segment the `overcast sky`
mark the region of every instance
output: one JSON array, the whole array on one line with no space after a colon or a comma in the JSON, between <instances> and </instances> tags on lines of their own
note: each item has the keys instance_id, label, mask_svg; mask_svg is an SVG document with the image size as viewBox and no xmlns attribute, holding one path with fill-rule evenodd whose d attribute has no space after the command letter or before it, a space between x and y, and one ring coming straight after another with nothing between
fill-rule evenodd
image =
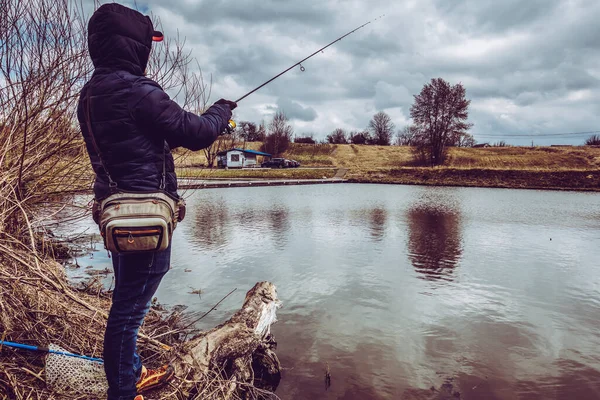
<instances>
[{"instance_id":1,"label":"overcast sky","mask_svg":"<svg viewBox=\"0 0 600 400\"><path fill-rule=\"evenodd\" d=\"M452 83L463 82L470 100L470 120L474 125L471 131L478 142L504 140L515 144L530 143L533 138L508 135L534 135L535 144L564 143L580 144L589 135L569 136L539 136L550 134L600 130L600 1L596 0L375 0L203 0L137 0L137 8L144 13L152 12L161 18L165 35L183 34L204 72L213 76L213 102L222 97L233 100L338 37L369 20L385 14L384 18L370 24L304 63L305 73L296 68L241 102L235 113L236 120L269 121L276 109L283 109L291 119L296 134L311 133L320 138L338 127L350 130L363 130L375 112L386 111L399 129L410 123L410 108L414 96L431 78L441 77Z\"/></svg>"}]
</instances>

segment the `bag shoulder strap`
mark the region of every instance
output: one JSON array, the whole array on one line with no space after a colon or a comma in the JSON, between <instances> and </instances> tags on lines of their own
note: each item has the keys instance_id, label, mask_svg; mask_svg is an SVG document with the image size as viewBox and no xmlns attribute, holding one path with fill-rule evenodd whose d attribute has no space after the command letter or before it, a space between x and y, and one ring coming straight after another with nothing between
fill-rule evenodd
<instances>
[{"instance_id":1,"label":"bag shoulder strap","mask_svg":"<svg viewBox=\"0 0 600 400\"><path fill-rule=\"evenodd\" d=\"M165 144L163 141L163 159L162 178L160 184L160 190L162 190L164 191L166 187L166 153Z\"/></svg>"},{"instance_id":2,"label":"bag shoulder strap","mask_svg":"<svg viewBox=\"0 0 600 400\"><path fill-rule=\"evenodd\" d=\"M113 181L110 175L102 157L99 147L96 142L92 128L91 121L91 115L90 111L91 103L91 95L88 87L88 91L85 110L86 110L86 122L90 139L93 146L96 152L101 163L102 168L107 176L109 181L109 187L114 191L117 187L117 182Z\"/></svg>"}]
</instances>

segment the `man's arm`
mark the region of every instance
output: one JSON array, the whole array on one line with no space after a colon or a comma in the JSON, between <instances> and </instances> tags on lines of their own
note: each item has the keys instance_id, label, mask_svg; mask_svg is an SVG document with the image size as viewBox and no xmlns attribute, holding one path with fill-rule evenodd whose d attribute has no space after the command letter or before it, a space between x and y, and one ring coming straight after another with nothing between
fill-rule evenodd
<instances>
[{"instance_id":1,"label":"man's arm","mask_svg":"<svg viewBox=\"0 0 600 400\"><path fill-rule=\"evenodd\" d=\"M195 151L205 148L211 145L226 128L232 114L229 104L214 104L204 113L200 116L184 110L175 102L155 83L149 80L145 80L135 84L132 103L130 110L135 121L144 131L153 136L160 137L167 141L171 148L182 147Z\"/></svg>"}]
</instances>

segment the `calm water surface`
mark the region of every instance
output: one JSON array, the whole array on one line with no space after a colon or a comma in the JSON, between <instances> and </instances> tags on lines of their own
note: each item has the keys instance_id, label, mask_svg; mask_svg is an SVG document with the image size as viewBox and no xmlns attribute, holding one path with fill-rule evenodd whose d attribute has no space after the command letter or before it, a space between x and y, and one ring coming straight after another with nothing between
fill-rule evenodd
<instances>
[{"instance_id":1,"label":"calm water surface","mask_svg":"<svg viewBox=\"0 0 600 400\"><path fill-rule=\"evenodd\" d=\"M233 288L238 290L202 322L199 328L210 328L228 317L241 306L246 291L258 281L267 280L276 284L283 305L273 328L284 373L277 394L283 399L438 399L459 397L465 399L600 399L600 198L598 194L489 189L375 185L322 185L261 188L212 189L188 192L188 215L175 234L172 267L159 290L158 300L169 305L184 304L194 311L206 311ZM109 266L109 260L100 252L94 256L94 266ZM326 389L323 375L327 364L331 372L331 386ZM201 288L202 297L189 292Z\"/></svg>"}]
</instances>

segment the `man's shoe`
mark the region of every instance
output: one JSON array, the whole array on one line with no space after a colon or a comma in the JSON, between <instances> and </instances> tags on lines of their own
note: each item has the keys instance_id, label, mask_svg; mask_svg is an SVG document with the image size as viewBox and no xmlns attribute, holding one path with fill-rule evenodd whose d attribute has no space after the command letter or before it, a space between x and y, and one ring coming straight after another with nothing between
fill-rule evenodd
<instances>
[{"instance_id":1,"label":"man's shoe","mask_svg":"<svg viewBox=\"0 0 600 400\"><path fill-rule=\"evenodd\" d=\"M139 379L136 385L138 393L144 392L148 390L159 388L169 382L174 376L174 368L170 365L166 365L157 369L148 369L142 365L142 371ZM143 396L141 399L134 399L137 400L143 400Z\"/></svg>"}]
</instances>

